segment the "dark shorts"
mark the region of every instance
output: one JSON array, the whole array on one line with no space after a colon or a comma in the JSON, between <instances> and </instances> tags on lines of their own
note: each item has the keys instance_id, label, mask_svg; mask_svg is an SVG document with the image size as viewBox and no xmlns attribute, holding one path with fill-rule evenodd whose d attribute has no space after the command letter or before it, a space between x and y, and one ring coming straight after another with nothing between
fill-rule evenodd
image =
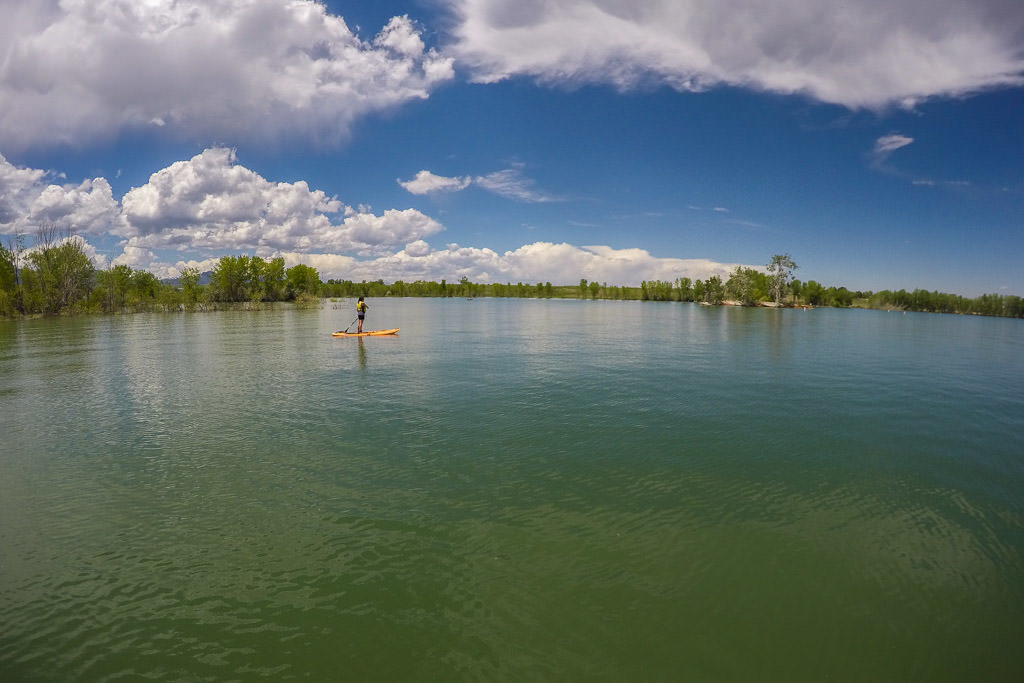
<instances>
[{"instance_id":1,"label":"dark shorts","mask_svg":"<svg viewBox=\"0 0 1024 683\"><path fill-rule=\"evenodd\" d=\"M357 316L359 320L364 320L365 316L365 313L358 313Z\"/></svg>"}]
</instances>

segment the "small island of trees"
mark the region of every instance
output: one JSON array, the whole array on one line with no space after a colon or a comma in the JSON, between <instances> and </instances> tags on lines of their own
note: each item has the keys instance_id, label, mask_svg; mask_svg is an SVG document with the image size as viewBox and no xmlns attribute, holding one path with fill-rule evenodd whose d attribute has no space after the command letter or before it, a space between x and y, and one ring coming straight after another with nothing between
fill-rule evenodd
<instances>
[{"instance_id":1,"label":"small island of trees","mask_svg":"<svg viewBox=\"0 0 1024 683\"><path fill-rule=\"evenodd\" d=\"M39 230L34 247L26 250L19 236L11 245L0 245L0 317L86 313L122 313L146 311L201 311L240 306L252 308L287 300L303 307L319 306L322 298L369 297L468 297L595 299L689 302L711 305L794 307L852 307L1024 318L1024 298L989 294L974 299L932 291L851 291L844 287L825 286L812 280L804 282L792 277L797 266L789 254L774 255L763 270L737 266L725 281L717 275L704 280L682 277L672 281L648 280L636 287L612 285L581 279L577 285L554 285L550 282L524 283L472 283L466 276L454 283L417 280L413 282L322 280L316 268L301 264L286 268L283 257L223 256L209 274L187 267L175 281L161 281L150 272L121 264L97 270L84 251L83 242L67 233L61 240L53 227Z\"/></svg>"}]
</instances>

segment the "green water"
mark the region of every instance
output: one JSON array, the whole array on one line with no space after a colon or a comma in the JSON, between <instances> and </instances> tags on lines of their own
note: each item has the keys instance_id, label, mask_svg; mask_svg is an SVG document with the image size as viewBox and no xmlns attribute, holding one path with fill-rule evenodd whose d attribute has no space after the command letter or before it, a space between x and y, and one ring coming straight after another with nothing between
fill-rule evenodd
<instances>
[{"instance_id":1,"label":"green water","mask_svg":"<svg viewBox=\"0 0 1024 683\"><path fill-rule=\"evenodd\" d=\"M0 323L0 681L208 680L483 681L1020 681L1024 674L1024 322L1013 320L858 311L747 310L636 302L382 299L372 303L367 328L402 327L398 338L334 339L328 334L350 322L352 301L319 309L56 319Z\"/></svg>"}]
</instances>

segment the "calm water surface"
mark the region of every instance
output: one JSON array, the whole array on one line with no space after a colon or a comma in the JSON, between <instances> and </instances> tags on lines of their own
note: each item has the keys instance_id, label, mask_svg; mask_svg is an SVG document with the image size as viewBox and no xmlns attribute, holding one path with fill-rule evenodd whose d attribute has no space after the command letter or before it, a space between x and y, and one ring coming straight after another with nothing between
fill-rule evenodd
<instances>
[{"instance_id":1,"label":"calm water surface","mask_svg":"<svg viewBox=\"0 0 1024 683\"><path fill-rule=\"evenodd\" d=\"M398 338L334 339L328 334L350 322L352 302L327 303L323 309L0 321L0 681L210 680L495 681L1020 681L1024 676L1024 322L1017 320L839 310L748 310L637 302L373 300L367 327L402 327Z\"/></svg>"}]
</instances>

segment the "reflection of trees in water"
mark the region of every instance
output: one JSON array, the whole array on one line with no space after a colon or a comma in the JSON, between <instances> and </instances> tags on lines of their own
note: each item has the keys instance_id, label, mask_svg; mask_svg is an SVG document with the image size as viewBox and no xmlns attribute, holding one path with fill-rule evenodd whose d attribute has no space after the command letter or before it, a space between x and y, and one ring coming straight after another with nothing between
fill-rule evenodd
<instances>
[{"instance_id":1,"label":"reflection of trees in water","mask_svg":"<svg viewBox=\"0 0 1024 683\"><path fill-rule=\"evenodd\" d=\"M790 342L788 338L790 331L786 322L783 318L790 313L783 309L771 308L758 309L761 313L765 314L764 320L767 332L765 333L767 358L777 364L788 362Z\"/></svg>"}]
</instances>

